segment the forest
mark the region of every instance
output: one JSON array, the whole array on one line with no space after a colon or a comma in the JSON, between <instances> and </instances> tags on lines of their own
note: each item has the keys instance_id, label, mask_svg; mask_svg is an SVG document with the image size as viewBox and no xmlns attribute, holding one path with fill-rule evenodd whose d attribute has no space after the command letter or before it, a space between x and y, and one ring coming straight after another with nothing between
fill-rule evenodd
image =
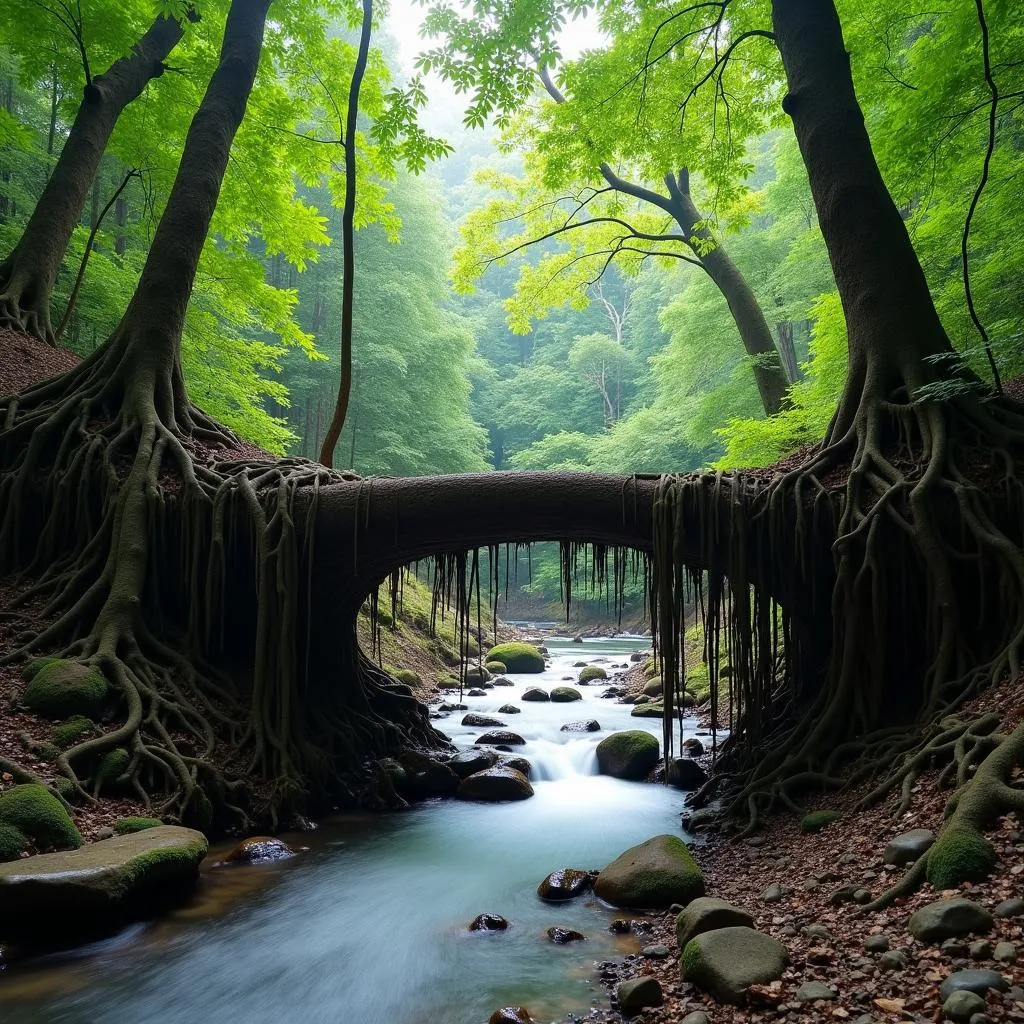
<instances>
[{"instance_id":1,"label":"forest","mask_svg":"<svg viewBox=\"0 0 1024 1024\"><path fill-rule=\"evenodd\" d=\"M652 871L671 859L676 886L649 901L625 895L617 859L578 886L612 907L657 908L658 956L631 947L600 976L611 1003L563 1004L551 979L490 1016L491 1024L522 1024L582 1008L599 1020L746 1020L744 1005L784 1018L788 1006L971 1021L1024 1019L1024 994L1010 971L1024 906L1004 912L1024 804L1024 724L1019 697L1024 626L1024 313L1020 240L1024 189L1024 19L1014 0L422 0L10 0L0 26L0 824L0 915L34 917L39 898L14 868L143 835L143 860L118 915L154 910L160 871L190 892L211 840L244 841L225 858L252 864L294 857L301 841L280 839L337 810L391 812L447 795L497 813L572 777L660 781L686 793L682 833L721 845L696 860L664 822L665 798L593 789L580 806L630 805L608 847L577 847L602 862L659 827ZM896 985L909 953L850 981L836 953L867 913L911 944L997 931L984 956L951 947L929 976ZM79 941L93 925L76 890L52 905L78 908L66 942L51 943L42 920L0 939L29 952ZM800 896L742 861L765 845L815 880ZM359 1020L413 1021L408 989L353 997ZM493 980L460 1011L433 1008L425 1019L474 1024L515 994ZM791 916L691 909L709 889L744 906L792 900ZM854 821L861 878L810 869L847 853L841 830ZM941 916L955 894L987 919L928 929L926 912ZM435 831L409 839L444 850L460 819L439 810ZM27 1023L74 1007L18 996ZM564 723L558 704L578 701L596 718ZM578 909L558 927L597 927Z\"/></svg>"}]
</instances>

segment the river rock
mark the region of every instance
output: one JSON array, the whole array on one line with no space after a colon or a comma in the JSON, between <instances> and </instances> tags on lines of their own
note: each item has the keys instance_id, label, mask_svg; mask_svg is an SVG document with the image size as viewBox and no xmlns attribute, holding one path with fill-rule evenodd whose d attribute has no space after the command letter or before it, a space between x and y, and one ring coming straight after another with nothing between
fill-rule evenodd
<instances>
[{"instance_id":1,"label":"river rock","mask_svg":"<svg viewBox=\"0 0 1024 1024\"><path fill-rule=\"evenodd\" d=\"M482 697L487 695L487 691L481 688L475 688L468 690L466 695L472 697Z\"/></svg>"},{"instance_id":2,"label":"river rock","mask_svg":"<svg viewBox=\"0 0 1024 1024\"><path fill-rule=\"evenodd\" d=\"M518 1006L504 1007L497 1010L490 1016L488 1024L535 1024L534 1018L530 1014L524 1007Z\"/></svg>"},{"instance_id":3,"label":"river rock","mask_svg":"<svg viewBox=\"0 0 1024 1024\"><path fill-rule=\"evenodd\" d=\"M648 718L664 718L664 705L659 702L645 702L636 705L631 712L631 717Z\"/></svg>"},{"instance_id":4,"label":"river rock","mask_svg":"<svg viewBox=\"0 0 1024 1024\"><path fill-rule=\"evenodd\" d=\"M291 858L296 854L288 845L278 838L263 836L256 836L245 839L241 842L225 857L228 862L250 864L272 862Z\"/></svg>"},{"instance_id":5,"label":"river rock","mask_svg":"<svg viewBox=\"0 0 1024 1024\"><path fill-rule=\"evenodd\" d=\"M72 851L43 854L0 865L0 939L31 947L60 948L92 936L107 933L126 921L137 919L181 902L191 891L197 878L199 865L209 849L203 833L178 826L164 825L92 843Z\"/></svg>"},{"instance_id":6,"label":"river rock","mask_svg":"<svg viewBox=\"0 0 1024 1024\"><path fill-rule=\"evenodd\" d=\"M523 694L521 699L525 701L538 702L549 701L550 699L548 692L538 687L529 687Z\"/></svg>"},{"instance_id":7,"label":"river rock","mask_svg":"<svg viewBox=\"0 0 1024 1024\"><path fill-rule=\"evenodd\" d=\"M630 654L629 662L640 662L644 660L644 653L637 651L635 651Z\"/></svg>"},{"instance_id":8,"label":"river rock","mask_svg":"<svg viewBox=\"0 0 1024 1024\"><path fill-rule=\"evenodd\" d=\"M712 897L698 897L685 906L676 919L676 935L679 949L682 950L690 939L704 932L727 927L754 927L754 919L750 913L723 900Z\"/></svg>"},{"instance_id":9,"label":"river rock","mask_svg":"<svg viewBox=\"0 0 1024 1024\"><path fill-rule=\"evenodd\" d=\"M521 713L521 709L518 707L510 704L506 704L498 709L498 713L503 714L517 714Z\"/></svg>"},{"instance_id":10,"label":"river rock","mask_svg":"<svg viewBox=\"0 0 1024 1024\"><path fill-rule=\"evenodd\" d=\"M479 736L476 742L480 744L510 746L523 745L527 741L520 735L508 730L495 730Z\"/></svg>"},{"instance_id":11,"label":"river rock","mask_svg":"<svg viewBox=\"0 0 1024 1024\"><path fill-rule=\"evenodd\" d=\"M471 749L457 753L448 763L448 766L462 779L491 767L497 763L498 755L495 751L479 749Z\"/></svg>"},{"instance_id":12,"label":"river rock","mask_svg":"<svg viewBox=\"0 0 1024 1024\"><path fill-rule=\"evenodd\" d=\"M947 938L975 933L986 933L992 929L994 921L991 914L983 907L965 898L955 898L931 903L921 908L910 917L907 927L911 935L923 942L937 943Z\"/></svg>"},{"instance_id":13,"label":"river rock","mask_svg":"<svg viewBox=\"0 0 1024 1024\"><path fill-rule=\"evenodd\" d=\"M652 698L661 697L664 689L663 683L661 677L654 677L648 681L644 686L642 692Z\"/></svg>"},{"instance_id":14,"label":"river rock","mask_svg":"<svg viewBox=\"0 0 1024 1024\"><path fill-rule=\"evenodd\" d=\"M818 1000L837 1000L837 993L835 989L819 981L810 980L803 982L797 989L794 997L797 1002L806 1002Z\"/></svg>"},{"instance_id":15,"label":"river rock","mask_svg":"<svg viewBox=\"0 0 1024 1024\"><path fill-rule=\"evenodd\" d=\"M681 968L684 979L723 1002L741 1004L745 1001L747 988L752 985L767 984L781 978L788 960L786 948L774 938L746 927L729 927L701 933L688 942L681 955Z\"/></svg>"},{"instance_id":16,"label":"river rock","mask_svg":"<svg viewBox=\"0 0 1024 1024\"><path fill-rule=\"evenodd\" d=\"M704 884L700 869L682 840L672 835L659 835L627 850L601 871L595 883L595 894L612 905L625 907L668 908L675 902L685 906L704 893Z\"/></svg>"},{"instance_id":17,"label":"river rock","mask_svg":"<svg viewBox=\"0 0 1024 1024\"><path fill-rule=\"evenodd\" d=\"M960 990L952 993L948 998L943 1001L942 1011L946 1018L955 1021L968 1022L976 1014L983 1014L987 1007L986 1001L982 996L970 991Z\"/></svg>"},{"instance_id":18,"label":"river rock","mask_svg":"<svg viewBox=\"0 0 1024 1024\"><path fill-rule=\"evenodd\" d=\"M412 795L419 798L426 798L449 795L455 791L459 784L459 777L448 765L413 751L407 751L399 755L398 760L406 772L406 790Z\"/></svg>"},{"instance_id":19,"label":"river rock","mask_svg":"<svg viewBox=\"0 0 1024 1024\"><path fill-rule=\"evenodd\" d=\"M553 702L560 702L564 703L582 700L582 696L578 690L572 687L564 686L560 686L552 689L550 693L550 700Z\"/></svg>"},{"instance_id":20,"label":"river rock","mask_svg":"<svg viewBox=\"0 0 1024 1024\"><path fill-rule=\"evenodd\" d=\"M620 1013L626 1017L635 1016L645 1008L663 1005L663 996L660 984L654 977L644 976L620 982L616 988L616 996Z\"/></svg>"},{"instance_id":21,"label":"river rock","mask_svg":"<svg viewBox=\"0 0 1024 1024\"><path fill-rule=\"evenodd\" d=\"M532 774L532 764L526 758L518 756L513 756L509 757L503 757L500 763L503 766L507 766L521 772L524 775L528 777Z\"/></svg>"},{"instance_id":22,"label":"river rock","mask_svg":"<svg viewBox=\"0 0 1024 1024\"><path fill-rule=\"evenodd\" d=\"M506 765L499 765L470 775L459 784L456 794L458 799L474 801L493 802L520 800L532 797L534 792L528 779L524 774Z\"/></svg>"},{"instance_id":23,"label":"river rock","mask_svg":"<svg viewBox=\"0 0 1024 1024\"><path fill-rule=\"evenodd\" d=\"M896 837L887 844L883 856L884 863L899 866L914 862L931 847L935 840L935 835L930 829L913 829Z\"/></svg>"},{"instance_id":24,"label":"river rock","mask_svg":"<svg viewBox=\"0 0 1024 1024\"><path fill-rule=\"evenodd\" d=\"M691 758L685 757L676 757L670 762L668 774L668 782L676 788L689 791L698 789L707 781L708 775L703 766Z\"/></svg>"},{"instance_id":25,"label":"river rock","mask_svg":"<svg viewBox=\"0 0 1024 1024\"><path fill-rule=\"evenodd\" d=\"M969 991L984 995L990 988L1001 991L1007 988L1007 983L1001 974L993 970L979 969L966 969L955 972L947 977L942 983L939 994L940 1000L944 1002L954 991Z\"/></svg>"},{"instance_id":26,"label":"river rock","mask_svg":"<svg viewBox=\"0 0 1024 1024\"><path fill-rule=\"evenodd\" d=\"M689 737L683 741L681 748L684 754L689 757L694 758L701 756L705 753L705 748L702 742L695 737Z\"/></svg>"},{"instance_id":27,"label":"river rock","mask_svg":"<svg viewBox=\"0 0 1024 1024\"><path fill-rule=\"evenodd\" d=\"M659 756L659 742L651 734L640 730L630 730L612 734L601 741L597 748L599 771L603 774L622 779L641 780L656 766Z\"/></svg>"},{"instance_id":28,"label":"river rock","mask_svg":"<svg viewBox=\"0 0 1024 1024\"><path fill-rule=\"evenodd\" d=\"M995 917L1006 918L1012 918L1024 915L1024 898L1015 897L1005 900L995 907L994 911Z\"/></svg>"},{"instance_id":29,"label":"river rock","mask_svg":"<svg viewBox=\"0 0 1024 1024\"><path fill-rule=\"evenodd\" d=\"M472 712L465 715L461 721L462 726L489 728L493 727L504 728L506 723L494 717L482 714Z\"/></svg>"},{"instance_id":30,"label":"river rock","mask_svg":"<svg viewBox=\"0 0 1024 1024\"><path fill-rule=\"evenodd\" d=\"M566 944L578 941L585 941L586 937L581 933L575 930L553 925L546 930L546 935L551 942L558 944Z\"/></svg>"},{"instance_id":31,"label":"river rock","mask_svg":"<svg viewBox=\"0 0 1024 1024\"><path fill-rule=\"evenodd\" d=\"M603 699L617 697L621 696L623 692L621 688L616 686L610 686L598 696Z\"/></svg>"},{"instance_id":32,"label":"river rock","mask_svg":"<svg viewBox=\"0 0 1024 1024\"><path fill-rule=\"evenodd\" d=\"M487 913L483 913L474 918L468 926L468 930L472 932L485 931L497 931L506 930L509 926L509 922L504 918L499 915Z\"/></svg>"},{"instance_id":33,"label":"river rock","mask_svg":"<svg viewBox=\"0 0 1024 1024\"><path fill-rule=\"evenodd\" d=\"M561 726L560 731L574 733L593 732L600 731L601 727L599 723L595 720L588 720L586 721L579 721L567 723Z\"/></svg>"},{"instance_id":34,"label":"river rock","mask_svg":"<svg viewBox=\"0 0 1024 1024\"><path fill-rule=\"evenodd\" d=\"M550 873L538 886L537 893L541 899L552 902L562 902L576 897L592 889L598 873L583 869L568 867Z\"/></svg>"},{"instance_id":35,"label":"river rock","mask_svg":"<svg viewBox=\"0 0 1024 1024\"><path fill-rule=\"evenodd\" d=\"M494 687L509 687L514 686L513 681L504 676L498 676L492 680Z\"/></svg>"}]
</instances>

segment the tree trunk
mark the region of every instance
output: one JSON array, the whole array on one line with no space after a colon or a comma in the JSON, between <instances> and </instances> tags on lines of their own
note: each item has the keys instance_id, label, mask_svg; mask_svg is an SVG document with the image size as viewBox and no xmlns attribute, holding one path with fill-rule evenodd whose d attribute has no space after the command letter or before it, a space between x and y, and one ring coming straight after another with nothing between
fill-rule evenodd
<instances>
[{"instance_id":1,"label":"tree trunk","mask_svg":"<svg viewBox=\"0 0 1024 1024\"><path fill-rule=\"evenodd\" d=\"M128 56L118 59L107 71L87 85L75 121L52 174L17 245L0 266L0 321L53 343L49 309L53 286L69 241L78 221L110 136L123 108L140 94L150 80L163 73L163 61L182 37L183 29L179 21L159 16Z\"/></svg>"},{"instance_id":2,"label":"tree trunk","mask_svg":"<svg viewBox=\"0 0 1024 1024\"><path fill-rule=\"evenodd\" d=\"M796 356L793 334L793 321L783 320L777 324L778 351L787 376L792 383L801 379L801 373Z\"/></svg>"},{"instance_id":3,"label":"tree trunk","mask_svg":"<svg viewBox=\"0 0 1024 1024\"><path fill-rule=\"evenodd\" d=\"M773 24L788 80L788 93L782 105L791 118L808 174L817 213L846 318L850 359L847 399L855 398L867 380L886 398L898 392L906 402L907 392L931 378L924 361L928 356L953 352L940 321L904 222L882 179L854 90L850 62L833 0L773 0ZM838 421L848 423L853 410L841 407Z\"/></svg>"}]
</instances>

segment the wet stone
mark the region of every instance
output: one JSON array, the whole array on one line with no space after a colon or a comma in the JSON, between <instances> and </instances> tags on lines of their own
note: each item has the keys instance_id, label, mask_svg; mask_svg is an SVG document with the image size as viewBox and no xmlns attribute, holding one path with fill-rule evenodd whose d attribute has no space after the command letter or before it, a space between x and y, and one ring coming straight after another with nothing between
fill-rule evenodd
<instances>
[{"instance_id":1,"label":"wet stone","mask_svg":"<svg viewBox=\"0 0 1024 1024\"><path fill-rule=\"evenodd\" d=\"M943 1003L953 993L959 991L968 991L983 995L990 989L1003 990L1007 987L1006 982L998 972L992 970L978 969L965 969L949 975L941 984L939 996Z\"/></svg>"},{"instance_id":2,"label":"wet stone","mask_svg":"<svg viewBox=\"0 0 1024 1024\"><path fill-rule=\"evenodd\" d=\"M487 913L482 913L475 918L468 926L468 930L473 932L484 931L497 931L506 930L509 926L509 922L504 918L499 915Z\"/></svg>"},{"instance_id":3,"label":"wet stone","mask_svg":"<svg viewBox=\"0 0 1024 1024\"><path fill-rule=\"evenodd\" d=\"M551 942L558 944L566 944L579 941L585 941L586 937L578 931L558 926L553 926L546 929L546 935Z\"/></svg>"}]
</instances>

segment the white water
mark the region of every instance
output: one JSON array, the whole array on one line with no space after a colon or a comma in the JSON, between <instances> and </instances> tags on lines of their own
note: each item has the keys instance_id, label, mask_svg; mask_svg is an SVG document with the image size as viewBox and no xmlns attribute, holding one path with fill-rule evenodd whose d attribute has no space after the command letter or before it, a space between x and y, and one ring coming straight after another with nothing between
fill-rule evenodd
<instances>
[{"instance_id":1,"label":"white water","mask_svg":"<svg viewBox=\"0 0 1024 1024\"><path fill-rule=\"evenodd\" d=\"M0 975L0 1019L6 1024L324 1024L483 1024L497 1006L521 1002L545 1022L607 1002L594 977L593 962L635 949L635 941L614 936L606 928L618 914L592 897L553 907L536 898L536 886L548 872L567 865L598 869L629 846L662 832L678 832L682 795L666 787L625 782L596 774L596 744L611 731L640 727L660 736L660 720L630 718L630 706L598 698L606 683L579 688L584 700L566 704L522 702L520 696L528 686L578 685L561 677L579 674L573 662L607 657L609 674L645 641L603 640L580 645L549 643L554 663L543 675L513 675L515 687L499 687L478 698L463 698L471 710L496 716L529 741L519 750L535 764L533 799L496 806L437 800L397 815L345 817L293 842L309 844L311 850L283 864L248 868L217 868L205 874L194 905L145 930L24 972ZM464 926L481 911L502 914L513 923L507 932L473 936ZM436 723L462 747L486 729L460 727L463 711ZM587 935L587 943L553 946L543 934L551 924L575 928ZM561 733L562 723L594 718L603 730L590 734ZM524 709L517 716L496 714L506 701Z\"/></svg>"}]
</instances>

